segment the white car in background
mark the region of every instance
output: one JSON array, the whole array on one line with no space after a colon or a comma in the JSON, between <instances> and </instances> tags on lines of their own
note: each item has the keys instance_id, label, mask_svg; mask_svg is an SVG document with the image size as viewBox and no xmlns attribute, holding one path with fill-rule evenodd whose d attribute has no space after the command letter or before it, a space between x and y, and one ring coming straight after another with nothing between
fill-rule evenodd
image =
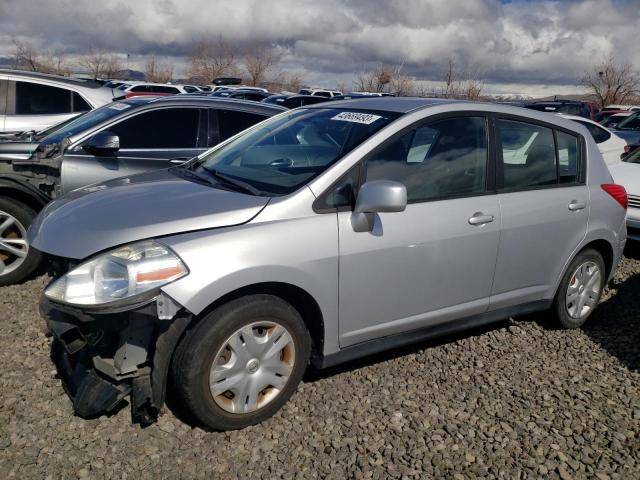
<instances>
[{"instance_id":1,"label":"white car in background","mask_svg":"<svg viewBox=\"0 0 640 480\"><path fill-rule=\"evenodd\" d=\"M640 149L636 149L621 161L614 165L609 165L609 169L614 179L615 183L624 186L628 194L627 225L627 234L629 239L640 240Z\"/></svg>"},{"instance_id":2,"label":"white car in background","mask_svg":"<svg viewBox=\"0 0 640 480\"><path fill-rule=\"evenodd\" d=\"M586 127L594 139L607 165L610 166L621 162L621 157L625 150L627 142L608 129L596 122L582 117L573 115L559 114L561 116L568 119L576 121Z\"/></svg>"},{"instance_id":3,"label":"white car in background","mask_svg":"<svg viewBox=\"0 0 640 480\"><path fill-rule=\"evenodd\" d=\"M90 80L16 70L0 69L0 133L16 133L43 130L76 116L80 113L89 111L111 102L114 96L112 89L103 87L100 83Z\"/></svg>"}]
</instances>

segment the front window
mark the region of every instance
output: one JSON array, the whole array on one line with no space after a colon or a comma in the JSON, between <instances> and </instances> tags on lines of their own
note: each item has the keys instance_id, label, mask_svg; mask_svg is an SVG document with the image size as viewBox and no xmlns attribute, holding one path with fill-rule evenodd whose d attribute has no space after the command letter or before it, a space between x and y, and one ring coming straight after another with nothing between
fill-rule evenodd
<instances>
[{"instance_id":1,"label":"front window","mask_svg":"<svg viewBox=\"0 0 640 480\"><path fill-rule=\"evenodd\" d=\"M57 143L68 137L72 136L96 125L107 119L114 117L127 109L131 108L130 104L122 102L114 102L76 117L62 128L55 128L52 133L42 138L41 145L47 145Z\"/></svg>"},{"instance_id":2,"label":"front window","mask_svg":"<svg viewBox=\"0 0 640 480\"><path fill-rule=\"evenodd\" d=\"M204 175L214 175L248 184L256 192L266 195L283 195L293 192L323 172L346 154L398 117L396 113L328 108L324 109L302 109L277 116L250 129L229 143L205 154L195 162L184 167Z\"/></svg>"}]
</instances>

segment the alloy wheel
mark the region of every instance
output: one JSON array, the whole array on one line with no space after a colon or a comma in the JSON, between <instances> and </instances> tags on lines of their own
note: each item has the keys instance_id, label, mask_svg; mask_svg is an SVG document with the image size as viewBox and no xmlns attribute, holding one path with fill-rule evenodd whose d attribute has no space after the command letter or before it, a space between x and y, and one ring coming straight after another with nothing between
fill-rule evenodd
<instances>
[{"instance_id":1,"label":"alloy wheel","mask_svg":"<svg viewBox=\"0 0 640 480\"><path fill-rule=\"evenodd\" d=\"M210 390L216 404L227 412L240 414L253 412L262 408L276 398L287 384L296 360L295 346L292 336L284 326L272 321L261 321L249 324L239 329L228 338L217 353L210 371L209 380Z\"/></svg>"},{"instance_id":2,"label":"alloy wheel","mask_svg":"<svg viewBox=\"0 0 640 480\"><path fill-rule=\"evenodd\" d=\"M601 271L599 266L593 261L587 261L579 266L573 274L568 284L565 301L565 305L569 316L575 319L579 319L588 315L595 307L599 299L601 287Z\"/></svg>"},{"instance_id":3,"label":"alloy wheel","mask_svg":"<svg viewBox=\"0 0 640 480\"><path fill-rule=\"evenodd\" d=\"M28 253L28 244L26 238L26 230L22 224L13 216L6 212L0 210L0 275L5 275L14 271L22 265L26 258Z\"/></svg>"}]
</instances>

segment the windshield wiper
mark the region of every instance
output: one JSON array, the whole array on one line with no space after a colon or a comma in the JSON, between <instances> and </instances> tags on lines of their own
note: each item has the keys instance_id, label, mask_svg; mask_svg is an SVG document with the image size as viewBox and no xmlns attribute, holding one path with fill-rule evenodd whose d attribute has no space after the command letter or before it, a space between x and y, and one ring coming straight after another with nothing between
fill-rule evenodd
<instances>
[{"instance_id":1,"label":"windshield wiper","mask_svg":"<svg viewBox=\"0 0 640 480\"><path fill-rule=\"evenodd\" d=\"M208 173L213 177L219 180L228 185L235 187L253 195L258 196L262 193L259 189L248 183L234 178L221 173L215 169L211 168L207 168L203 166L202 170Z\"/></svg>"}]
</instances>

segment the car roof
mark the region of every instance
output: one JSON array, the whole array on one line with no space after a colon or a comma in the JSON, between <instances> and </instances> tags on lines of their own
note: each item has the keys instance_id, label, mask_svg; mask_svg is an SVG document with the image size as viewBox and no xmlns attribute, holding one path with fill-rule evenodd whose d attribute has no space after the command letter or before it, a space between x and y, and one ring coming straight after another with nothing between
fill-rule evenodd
<instances>
[{"instance_id":1,"label":"car roof","mask_svg":"<svg viewBox=\"0 0 640 480\"><path fill-rule=\"evenodd\" d=\"M48 80L79 87L92 88L102 88L104 85L97 81L79 78L66 77L57 75L41 73L40 72L26 71L10 69L0 69L0 74L5 75L19 76L24 78Z\"/></svg>"},{"instance_id":2,"label":"car roof","mask_svg":"<svg viewBox=\"0 0 640 480\"><path fill-rule=\"evenodd\" d=\"M252 110L256 112L273 113L277 113L289 110L278 105L239 99L230 99L226 97L214 97L203 95L179 94L181 95L157 97L146 97L152 99L145 103L175 105L175 104L192 105L196 105L206 107L223 107L238 110Z\"/></svg>"},{"instance_id":3,"label":"car roof","mask_svg":"<svg viewBox=\"0 0 640 480\"><path fill-rule=\"evenodd\" d=\"M402 113L406 113L418 109L438 105L466 102L459 100L443 99L408 97L364 97L351 100L335 100L312 105L305 106L305 108L347 108L357 110L375 110ZM295 97L307 97L309 96L297 95Z\"/></svg>"}]
</instances>

